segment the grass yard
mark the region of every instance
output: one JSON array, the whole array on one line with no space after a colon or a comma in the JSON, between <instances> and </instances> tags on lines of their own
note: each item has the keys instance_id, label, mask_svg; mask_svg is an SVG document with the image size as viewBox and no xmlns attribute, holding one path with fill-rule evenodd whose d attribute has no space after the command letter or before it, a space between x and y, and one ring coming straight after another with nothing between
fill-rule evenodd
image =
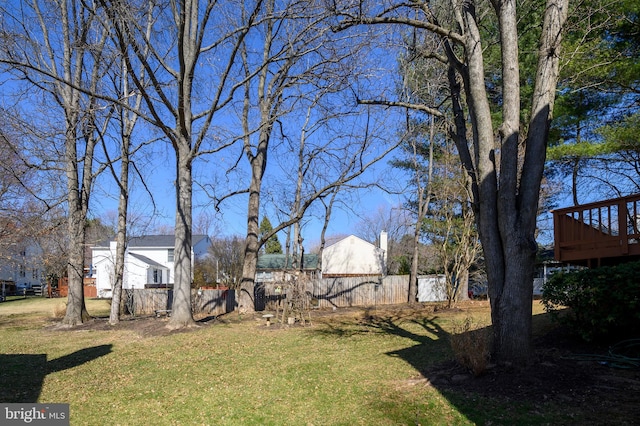
<instances>
[{"instance_id":1,"label":"grass yard","mask_svg":"<svg viewBox=\"0 0 640 426\"><path fill-rule=\"evenodd\" d=\"M0 402L70 403L71 425L347 425L586 424L591 413L562 400L528 400L465 390L467 385L479 380L466 374L449 361L452 357L447 335L456 323L472 315L476 323L485 324L490 320L487 302L473 302L451 311L436 311L431 307L414 310L404 307L347 310L330 313L313 312L313 326L266 327L261 315L239 317L236 313L203 322L199 328L172 333L164 328L166 319L144 318L124 321L116 327L110 327L105 320L109 307L106 301L87 300L89 313L101 318L72 330L57 329L53 314L64 299L39 299L31 298L0 303ZM549 324L536 301L536 330L549 331ZM439 386L437 378L449 368L451 372L448 385ZM519 380L518 373L513 373L512 380Z\"/></svg>"}]
</instances>

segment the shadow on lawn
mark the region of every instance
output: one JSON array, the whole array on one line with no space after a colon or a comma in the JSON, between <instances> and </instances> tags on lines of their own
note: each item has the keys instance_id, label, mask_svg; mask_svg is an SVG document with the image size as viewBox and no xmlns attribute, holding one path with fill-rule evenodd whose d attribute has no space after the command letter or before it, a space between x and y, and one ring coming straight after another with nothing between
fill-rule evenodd
<instances>
[{"instance_id":1,"label":"shadow on lawn","mask_svg":"<svg viewBox=\"0 0 640 426\"><path fill-rule=\"evenodd\" d=\"M331 324L322 332L342 337L347 337L352 334L383 333L405 338L415 343L395 351L387 352L387 356L403 359L419 373L412 377L398 377L399 386L425 386L436 390L465 418L472 423L483 424L503 415L508 419L519 421L529 417L536 418L544 418L545 414L539 413L519 413L516 407L508 409L508 413L494 411L503 409L504 397L511 398L511 389L502 386L504 382L493 382L493 375L476 378L467 370L455 362L450 343L451 334L440 326L437 314L425 315L418 312L391 313L382 311L368 310L354 324L353 320ZM424 418L429 414L418 407L415 412L411 413L398 410L397 401L387 400L379 400L375 408L384 412L389 419L398 424L425 424L435 419ZM540 314L533 317L533 329L539 333L546 334L551 326L548 314ZM515 370L503 375L506 382L517 382L523 378ZM488 395L483 392L477 393L485 384L498 386ZM494 396L498 397L503 403L495 401L488 407L482 407L483 401ZM429 405L429 401L411 401L410 405L422 406ZM467 332L471 334L487 331L486 328ZM516 398L521 403L526 402Z\"/></svg>"},{"instance_id":2,"label":"shadow on lawn","mask_svg":"<svg viewBox=\"0 0 640 426\"><path fill-rule=\"evenodd\" d=\"M34 403L38 401L44 379L48 374L76 367L110 353L112 349L112 344L85 348L59 358L47 361L47 354L0 354L0 403Z\"/></svg>"}]
</instances>

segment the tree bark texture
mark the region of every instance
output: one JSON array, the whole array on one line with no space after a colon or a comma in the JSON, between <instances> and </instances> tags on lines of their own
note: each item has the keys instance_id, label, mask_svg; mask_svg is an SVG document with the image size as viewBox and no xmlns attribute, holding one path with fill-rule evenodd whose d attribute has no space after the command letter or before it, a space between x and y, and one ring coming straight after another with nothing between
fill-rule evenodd
<instances>
[{"instance_id":1,"label":"tree bark texture","mask_svg":"<svg viewBox=\"0 0 640 426\"><path fill-rule=\"evenodd\" d=\"M253 312L255 309L254 291L256 270L258 254L260 247L259 228L260 196L262 181L266 167L270 125L268 129L261 130L259 145L256 154L250 156L250 162L252 171L249 192L247 223L247 232L244 255L243 271L239 299L239 308L241 312Z\"/></svg>"},{"instance_id":2,"label":"tree bark texture","mask_svg":"<svg viewBox=\"0 0 640 426\"><path fill-rule=\"evenodd\" d=\"M122 141L122 155L119 185L120 195L118 209L118 216L116 240L116 248L112 296L112 302L110 310L110 324L114 325L118 323L123 309L122 296L124 269L124 264L126 251L127 233L127 214L128 210L129 178L129 135L125 134Z\"/></svg>"},{"instance_id":3,"label":"tree bark texture","mask_svg":"<svg viewBox=\"0 0 640 426\"><path fill-rule=\"evenodd\" d=\"M192 245L192 165L189 141L182 141L176 148L176 168L177 172L176 199L175 245L174 250L174 286L172 314L167 327L172 329L196 325L191 310L192 255L191 251Z\"/></svg>"},{"instance_id":4,"label":"tree bark texture","mask_svg":"<svg viewBox=\"0 0 640 426\"><path fill-rule=\"evenodd\" d=\"M466 2L463 11L466 37L465 46L468 68L468 81L467 94L471 118L474 128L474 143L476 155L475 179L477 183L476 216L486 262L494 337L494 355L497 360L527 365L532 353L532 287L536 249L535 232L538 200L550 120L558 73L558 53L563 25L566 18L568 0L548 0L542 34L537 78L532 103L532 116L524 142L524 158L521 157L520 110L518 60L515 0L494 1L499 20L502 47L503 107L503 122L497 133L493 130L484 82L482 47L472 2Z\"/></svg>"}]
</instances>

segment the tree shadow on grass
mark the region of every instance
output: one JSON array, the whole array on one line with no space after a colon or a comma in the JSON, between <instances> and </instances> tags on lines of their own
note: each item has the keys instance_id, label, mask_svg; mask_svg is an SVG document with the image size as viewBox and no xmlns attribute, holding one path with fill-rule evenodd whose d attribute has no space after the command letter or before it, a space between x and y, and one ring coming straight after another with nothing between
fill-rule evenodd
<instances>
[{"instance_id":1,"label":"tree shadow on grass","mask_svg":"<svg viewBox=\"0 0 640 426\"><path fill-rule=\"evenodd\" d=\"M449 334L438 324L436 315L430 316L422 316L412 311L388 312L373 308L364 309L359 317L355 318L333 319L325 323L321 329L315 331L319 333L339 337L348 337L373 333L382 333L402 337L413 341L414 345L398 351L386 353L386 355L400 358L407 362L420 372L435 362L450 358L450 352L448 340Z\"/></svg>"},{"instance_id":2,"label":"tree shadow on grass","mask_svg":"<svg viewBox=\"0 0 640 426\"><path fill-rule=\"evenodd\" d=\"M0 354L0 403L33 403L37 402L42 389L43 381L47 374L70 369L106 355L112 351L112 344L85 348L59 358L47 361L47 354Z\"/></svg>"},{"instance_id":3,"label":"tree shadow on grass","mask_svg":"<svg viewBox=\"0 0 640 426\"><path fill-rule=\"evenodd\" d=\"M355 334L382 333L406 338L410 341L404 348L385 353L386 356L402 359L416 369L416 374L410 377L398 377L398 387L417 389L416 386L424 386L424 392L418 391L417 395L424 395L424 401L413 401L409 396L417 393L398 394L396 404L391 400L380 400L374 408L383 412L388 419L399 424L415 423L430 424L435 419L429 418L429 399L434 395L429 389L434 390L448 402L465 421L476 424L492 423L497 424L575 424L576 419L587 419L594 416L592 407L600 411L612 402L605 392L596 394L594 390L602 376L598 376L598 364L583 365L569 358L577 350L586 349L567 342L565 336L559 335L557 326L550 321L549 314L534 315L533 320L535 354L531 366L519 368L507 365L488 365L487 370L476 376L472 372L455 361L451 343L452 335L441 327L437 316L427 313L393 314L371 311L366 311L358 318L329 323L322 332L341 337L348 337ZM489 326L455 335L469 338L472 343L477 336L491 334ZM608 391L619 390L619 384L611 379ZM416 412L406 413L397 408L413 406ZM604 371L599 373L611 377L612 371ZM397 402L406 397L410 399L401 404Z\"/></svg>"}]
</instances>

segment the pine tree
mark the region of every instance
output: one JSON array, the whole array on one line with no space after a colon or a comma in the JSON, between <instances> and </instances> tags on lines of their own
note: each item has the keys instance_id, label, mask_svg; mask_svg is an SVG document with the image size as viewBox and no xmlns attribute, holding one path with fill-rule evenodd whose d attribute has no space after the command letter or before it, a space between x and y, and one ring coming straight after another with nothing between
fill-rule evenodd
<instances>
[{"instance_id":1,"label":"pine tree","mask_svg":"<svg viewBox=\"0 0 640 426\"><path fill-rule=\"evenodd\" d=\"M282 247L278 239L277 234L274 234L269 237L264 245L264 253L269 254L282 254ZM261 240L272 232L273 228L268 218L264 216L260 224L259 231L260 229L260 240Z\"/></svg>"}]
</instances>

